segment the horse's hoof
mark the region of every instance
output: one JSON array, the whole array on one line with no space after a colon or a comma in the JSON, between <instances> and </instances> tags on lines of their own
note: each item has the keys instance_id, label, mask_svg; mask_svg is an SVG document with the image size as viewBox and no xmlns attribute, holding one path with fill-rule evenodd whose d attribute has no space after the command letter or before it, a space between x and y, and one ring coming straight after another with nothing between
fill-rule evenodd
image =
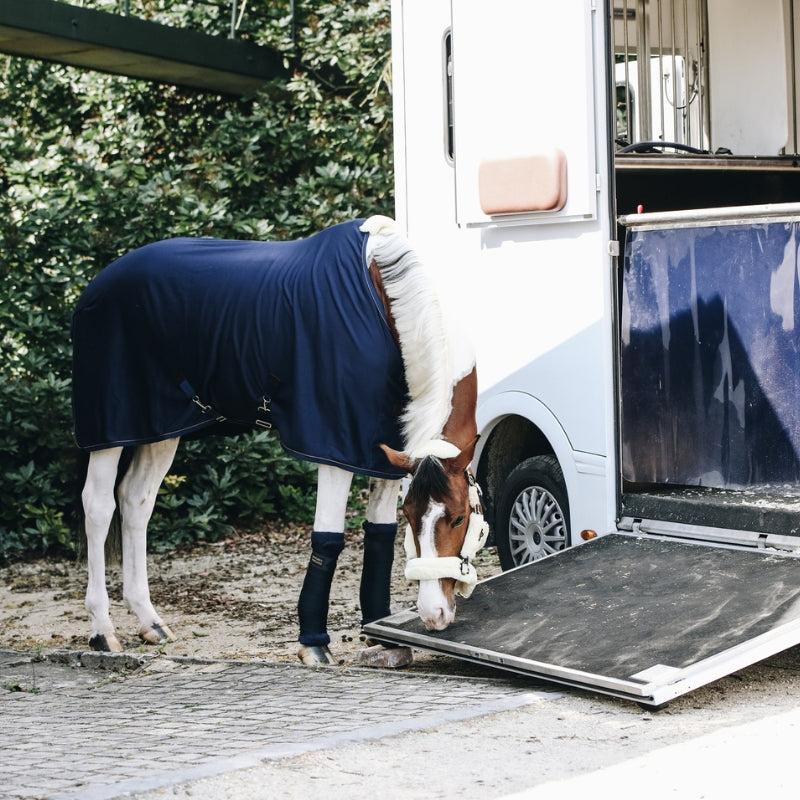
<instances>
[{"instance_id":1,"label":"horse's hoof","mask_svg":"<svg viewBox=\"0 0 800 800\"><path fill-rule=\"evenodd\" d=\"M336 665L336 661L327 646L310 646L302 645L298 651L298 658L303 664L310 665Z\"/></svg>"},{"instance_id":2,"label":"horse's hoof","mask_svg":"<svg viewBox=\"0 0 800 800\"><path fill-rule=\"evenodd\" d=\"M413 661L413 655L410 647L402 646L386 647L381 644L377 644L359 651L357 659L357 663L361 666L381 668L397 668L410 665Z\"/></svg>"},{"instance_id":3,"label":"horse's hoof","mask_svg":"<svg viewBox=\"0 0 800 800\"><path fill-rule=\"evenodd\" d=\"M89 639L89 646L93 651L104 652L121 652L124 650L114 632L105 634L96 634Z\"/></svg>"},{"instance_id":4,"label":"horse's hoof","mask_svg":"<svg viewBox=\"0 0 800 800\"><path fill-rule=\"evenodd\" d=\"M169 628L169 627L163 624L154 623L149 629L144 627L139 630L139 638L146 643L156 645L176 641L176 637Z\"/></svg>"}]
</instances>

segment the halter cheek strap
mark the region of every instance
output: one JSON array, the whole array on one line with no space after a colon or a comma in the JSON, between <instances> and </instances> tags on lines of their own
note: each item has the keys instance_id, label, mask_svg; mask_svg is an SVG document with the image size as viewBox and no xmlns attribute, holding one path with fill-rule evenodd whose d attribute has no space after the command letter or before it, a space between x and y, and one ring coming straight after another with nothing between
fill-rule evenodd
<instances>
[{"instance_id":1,"label":"halter cheek strap","mask_svg":"<svg viewBox=\"0 0 800 800\"><path fill-rule=\"evenodd\" d=\"M430 580L446 578L455 579L455 592L464 597L470 596L478 579L475 568L471 561L486 542L490 527L485 521L481 509L479 489L472 475L468 473L470 481L469 498L472 511L466 535L459 556L422 558L416 556L416 547L411 526L407 526L404 543L407 560L404 577L409 580Z\"/></svg>"}]
</instances>

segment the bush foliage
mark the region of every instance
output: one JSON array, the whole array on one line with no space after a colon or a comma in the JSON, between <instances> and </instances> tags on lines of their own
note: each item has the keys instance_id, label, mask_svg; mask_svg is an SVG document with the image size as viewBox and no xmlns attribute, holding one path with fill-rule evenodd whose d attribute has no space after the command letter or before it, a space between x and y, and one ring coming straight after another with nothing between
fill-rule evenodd
<instances>
[{"instance_id":1,"label":"bush foliage","mask_svg":"<svg viewBox=\"0 0 800 800\"><path fill-rule=\"evenodd\" d=\"M71 429L69 317L79 293L99 270L127 250L157 239L180 235L228 238L297 238L351 217L392 212L388 2L327 1L305 4L292 41L287 2L270 3L271 18L243 16L240 34L284 51L292 77L271 83L255 97L230 98L18 58L0 57L0 416L0 558L74 549L79 536L79 485L84 457L75 447ZM181 444L173 471L162 488L151 532L162 547L220 535L231 526L275 514L306 522L313 512L314 468L288 458L272 436L256 432L231 438L211 437ZM173 24L210 24L208 14L193 20L195 3L149 2L153 18ZM93 7L114 11L117 4L97 1Z\"/></svg>"}]
</instances>

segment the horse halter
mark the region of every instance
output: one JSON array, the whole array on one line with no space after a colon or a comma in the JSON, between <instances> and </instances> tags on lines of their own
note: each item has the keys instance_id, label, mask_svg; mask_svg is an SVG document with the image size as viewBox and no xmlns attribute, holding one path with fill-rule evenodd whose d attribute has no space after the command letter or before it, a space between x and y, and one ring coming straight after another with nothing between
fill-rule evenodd
<instances>
[{"instance_id":1,"label":"horse halter","mask_svg":"<svg viewBox=\"0 0 800 800\"><path fill-rule=\"evenodd\" d=\"M442 556L426 558L416 556L416 547L411 526L407 526L404 542L407 561L405 573L406 580L430 580L446 578L455 579L455 592L465 598L470 596L478 579L472 560L487 540L489 529L482 512L481 491L469 467L465 472L469 485L469 500L471 511L470 519L462 547L458 556Z\"/></svg>"}]
</instances>

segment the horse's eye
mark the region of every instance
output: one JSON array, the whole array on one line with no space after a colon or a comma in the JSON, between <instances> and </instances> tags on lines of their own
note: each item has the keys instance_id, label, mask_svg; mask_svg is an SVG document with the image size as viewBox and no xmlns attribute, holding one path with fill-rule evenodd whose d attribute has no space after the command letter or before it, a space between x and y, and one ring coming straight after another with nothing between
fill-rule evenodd
<instances>
[{"instance_id":1,"label":"horse's eye","mask_svg":"<svg viewBox=\"0 0 800 800\"><path fill-rule=\"evenodd\" d=\"M464 520L464 516L458 516L451 524L451 528L455 528L463 524Z\"/></svg>"}]
</instances>

